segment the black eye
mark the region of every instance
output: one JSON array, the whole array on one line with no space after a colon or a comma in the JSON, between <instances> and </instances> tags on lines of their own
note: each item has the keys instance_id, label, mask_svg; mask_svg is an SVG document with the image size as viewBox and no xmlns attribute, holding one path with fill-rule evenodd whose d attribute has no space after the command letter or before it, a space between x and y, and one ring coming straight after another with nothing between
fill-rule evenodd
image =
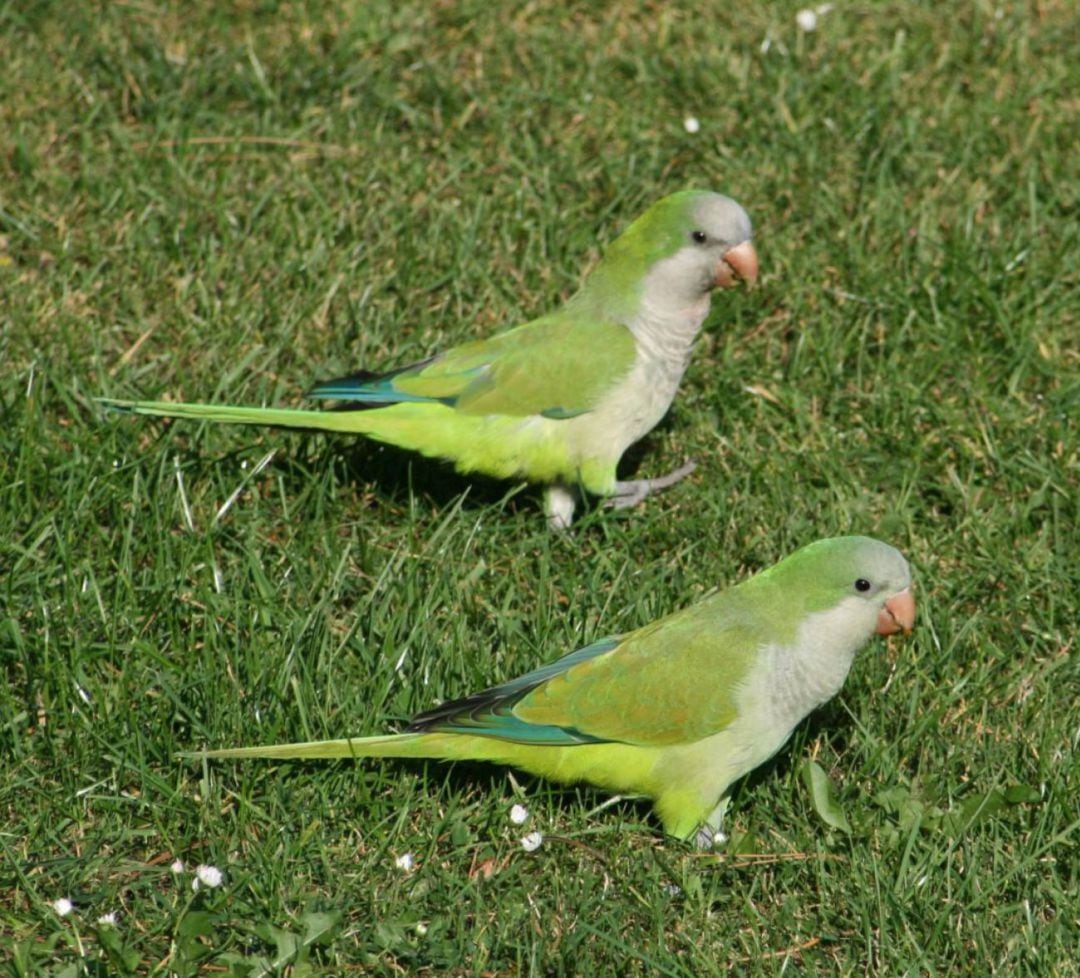
<instances>
[{"instance_id":1,"label":"black eye","mask_svg":"<svg viewBox=\"0 0 1080 978\"><path fill-rule=\"evenodd\" d=\"M861 578L856 580L854 586L857 591L865 593L871 589L871 583L865 579Z\"/></svg>"},{"instance_id":2,"label":"black eye","mask_svg":"<svg viewBox=\"0 0 1080 978\"><path fill-rule=\"evenodd\" d=\"M694 230L691 236L693 241L698 244L704 244L707 240L707 236L705 232L701 230Z\"/></svg>"}]
</instances>

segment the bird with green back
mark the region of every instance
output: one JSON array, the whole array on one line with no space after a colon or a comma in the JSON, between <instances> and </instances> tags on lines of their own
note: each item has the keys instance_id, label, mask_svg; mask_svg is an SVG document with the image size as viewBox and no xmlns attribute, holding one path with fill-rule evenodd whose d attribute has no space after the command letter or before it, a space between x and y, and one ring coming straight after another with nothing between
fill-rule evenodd
<instances>
[{"instance_id":1,"label":"bird with green back","mask_svg":"<svg viewBox=\"0 0 1080 978\"><path fill-rule=\"evenodd\" d=\"M873 539L855 536L826 539L810 544L748 580L625 635L604 638L522 676L418 714L401 734L209 751L188 756L219 758L362 758L389 757L487 761L510 765L557 782L588 782L614 793L650 798L667 834L709 846L719 828L731 784L778 752L805 716L839 692L857 651L875 634L910 633L916 612L908 563L896 549Z\"/></svg>"},{"instance_id":2,"label":"bird with green back","mask_svg":"<svg viewBox=\"0 0 1080 978\"><path fill-rule=\"evenodd\" d=\"M556 311L486 339L469 342L416 363L380 374L361 372L315 385L309 397L340 402L332 411L107 399L100 401L111 409L146 415L352 433L453 462L458 469L502 479L519 479L545 486L545 510L553 527L568 527L582 491L601 497L612 507L637 505L651 492L670 486L694 469L691 462L661 477L621 481L615 469L625 450L654 427L668 410L690 358L692 345L709 312L711 291L756 280L758 265L747 214L737 202L713 192L682 191L659 200L614 241L578 291Z\"/></svg>"}]
</instances>

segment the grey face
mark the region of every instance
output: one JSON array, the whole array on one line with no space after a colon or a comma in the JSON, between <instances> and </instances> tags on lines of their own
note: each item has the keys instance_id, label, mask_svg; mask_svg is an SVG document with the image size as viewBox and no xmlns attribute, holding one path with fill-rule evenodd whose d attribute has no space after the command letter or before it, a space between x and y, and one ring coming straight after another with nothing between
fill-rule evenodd
<instances>
[{"instance_id":1,"label":"grey face","mask_svg":"<svg viewBox=\"0 0 1080 978\"><path fill-rule=\"evenodd\" d=\"M705 234L705 241L698 241L697 236L693 239L696 243L717 246L725 250L750 239L752 235L752 224L745 210L733 200L720 194L707 193L694 206L695 230Z\"/></svg>"}]
</instances>

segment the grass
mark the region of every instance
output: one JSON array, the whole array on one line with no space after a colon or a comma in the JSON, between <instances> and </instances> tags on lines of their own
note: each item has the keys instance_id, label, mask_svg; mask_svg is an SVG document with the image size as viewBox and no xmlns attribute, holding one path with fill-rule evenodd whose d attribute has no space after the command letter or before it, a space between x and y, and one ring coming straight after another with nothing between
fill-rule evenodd
<instances>
[{"instance_id":1,"label":"grass","mask_svg":"<svg viewBox=\"0 0 1080 978\"><path fill-rule=\"evenodd\" d=\"M1077 434L1077 22L1070 3L836 4L811 34L795 28L796 5L333 3L37 3L0 3L0 588L0 946L0 975L607 974L1077 975L1078 917ZM734 794L729 848L707 856L661 838L645 807L549 785L485 766L183 763L182 749L378 732L436 701L512 675L604 634L634 627L743 577L811 539L847 531L874 533L902 547L917 569L921 619L912 641L874 644L858 659L844 691ZM566 540L547 534L532 491L458 478L446 467L352 440L103 417L96 395L291 403L314 378L408 360L538 314L572 290L601 246L652 200L682 186L711 186L741 200L755 218L763 278L756 292L720 299L671 413L628 462L649 475L696 456L695 477L630 514L590 511ZM828 773L851 833L819 820L799 772L808 757ZM196 863L221 867L223 887L190 889ZM532 814L523 828L506 817L520 799ZM533 828L546 839L531 855L518 840Z\"/></svg>"}]
</instances>

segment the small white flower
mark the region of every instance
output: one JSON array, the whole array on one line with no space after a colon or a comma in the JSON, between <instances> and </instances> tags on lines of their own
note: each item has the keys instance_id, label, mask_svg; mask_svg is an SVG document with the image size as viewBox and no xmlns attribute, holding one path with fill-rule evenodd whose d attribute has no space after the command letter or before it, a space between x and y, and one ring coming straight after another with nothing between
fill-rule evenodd
<instances>
[{"instance_id":1,"label":"small white flower","mask_svg":"<svg viewBox=\"0 0 1080 978\"><path fill-rule=\"evenodd\" d=\"M218 868L212 865L205 864L201 864L196 867L195 872L196 877L193 881L192 886L192 890L198 890L201 884L209 888L215 888L221 885L223 881L223 874Z\"/></svg>"},{"instance_id":2,"label":"small white flower","mask_svg":"<svg viewBox=\"0 0 1080 978\"><path fill-rule=\"evenodd\" d=\"M534 852L540 847L543 841L542 833L538 831L533 831L524 836L521 840L521 846L527 852Z\"/></svg>"},{"instance_id":3,"label":"small white flower","mask_svg":"<svg viewBox=\"0 0 1080 978\"><path fill-rule=\"evenodd\" d=\"M683 121L683 126L686 132L690 134L696 134L700 129L700 122L695 116L688 116Z\"/></svg>"},{"instance_id":4,"label":"small white flower","mask_svg":"<svg viewBox=\"0 0 1080 978\"><path fill-rule=\"evenodd\" d=\"M714 833L712 839L712 847L718 847L724 845L728 840L728 835L718 829Z\"/></svg>"},{"instance_id":5,"label":"small white flower","mask_svg":"<svg viewBox=\"0 0 1080 978\"><path fill-rule=\"evenodd\" d=\"M62 897L55 900L51 905L56 914L61 917L66 916L71 913L74 908L72 901L66 897Z\"/></svg>"},{"instance_id":6,"label":"small white flower","mask_svg":"<svg viewBox=\"0 0 1080 978\"><path fill-rule=\"evenodd\" d=\"M410 872L414 869L415 861L413 853L407 852L395 858L395 866L404 872Z\"/></svg>"},{"instance_id":7,"label":"small white flower","mask_svg":"<svg viewBox=\"0 0 1080 978\"><path fill-rule=\"evenodd\" d=\"M673 883L663 884L662 889L665 894L670 897L676 897L681 896L683 892L680 886Z\"/></svg>"},{"instance_id":8,"label":"small white flower","mask_svg":"<svg viewBox=\"0 0 1080 978\"><path fill-rule=\"evenodd\" d=\"M796 22L798 27L805 32L812 32L817 28L819 18L830 12L833 8L833 3L823 3L812 9L806 8L799 11L796 15Z\"/></svg>"},{"instance_id":9,"label":"small white flower","mask_svg":"<svg viewBox=\"0 0 1080 978\"><path fill-rule=\"evenodd\" d=\"M509 814L509 818L512 824L517 825L522 825L528 820L529 816L528 810L524 805L518 804L514 804L511 809Z\"/></svg>"},{"instance_id":10,"label":"small white flower","mask_svg":"<svg viewBox=\"0 0 1080 978\"><path fill-rule=\"evenodd\" d=\"M117 921L117 916L116 912L109 912L102 915L97 918L97 923L100 925L115 926Z\"/></svg>"},{"instance_id":11,"label":"small white flower","mask_svg":"<svg viewBox=\"0 0 1080 978\"><path fill-rule=\"evenodd\" d=\"M170 865L170 871L174 874L178 875L184 872L185 868L183 861L178 858Z\"/></svg>"}]
</instances>

